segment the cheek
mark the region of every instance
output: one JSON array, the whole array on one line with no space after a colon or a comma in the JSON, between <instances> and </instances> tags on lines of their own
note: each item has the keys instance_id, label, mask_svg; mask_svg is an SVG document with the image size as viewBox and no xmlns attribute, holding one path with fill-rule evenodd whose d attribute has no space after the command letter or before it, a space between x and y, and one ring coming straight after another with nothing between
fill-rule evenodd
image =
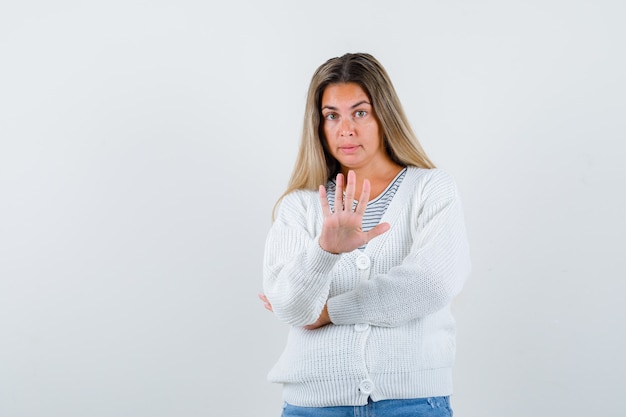
<instances>
[{"instance_id":1,"label":"cheek","mask_svg":"<svg viewBox=\"0 0 626 417\"><path fill-rule=\"evenodd\" d=\"M365 123L363 123L360 127L360 131L361 131L363 135L365 135L370 138L375 138L380 139L382 136L378 127L378 124L374 121L369 121Z\"/></svg>"},{"instance_id":2,"label":"cheek","mask_svg":"<svg viewBox=\"0 0 626 417\"><path fill-rule=\"evenodd\" d=\"M323 125L323 132L326 139L326 144L330 144L335 136L335 132L332 126L332 125L327 124L327 123Z\"/></svg>"}]
</instances>

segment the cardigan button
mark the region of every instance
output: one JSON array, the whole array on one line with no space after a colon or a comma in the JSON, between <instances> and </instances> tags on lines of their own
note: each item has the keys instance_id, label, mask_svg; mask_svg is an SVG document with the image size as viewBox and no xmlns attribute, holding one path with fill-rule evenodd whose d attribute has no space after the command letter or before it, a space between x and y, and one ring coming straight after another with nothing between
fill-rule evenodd
<instances>
[{"instance_id":1,"label":"cardigan button","mask_svg":"<svg viewBox=\"0 0 626 417\"><path fill-rule=\"evenodd\" d=\"M365 270L369 268L370 268L371 263L370 259L367 255L363 254L360 254L356 259L356 265L358 269Z\"/></svg>"},{"instance_id":2,"label":"cardigan button","mask_svg":"<svg viewBox=\"0 0 626 417\"><path fill-rule=\"evenodd\" d=\"M359 391L364 394L369 395L373 391L374 387L373 383L370 379L365 379L360 383L359 387Z\"/></svg>"},{"instance_id":3,"label":"cardigan button","mask_svg":"<svg viewBox=\"0 0 626 417\"><path fill-rule=\"evenodd\" d=\"M369 328L369 324L365 323L356 323L354 327L357 332L362 332L368 329Z\"/></svg>"}]
</instances>

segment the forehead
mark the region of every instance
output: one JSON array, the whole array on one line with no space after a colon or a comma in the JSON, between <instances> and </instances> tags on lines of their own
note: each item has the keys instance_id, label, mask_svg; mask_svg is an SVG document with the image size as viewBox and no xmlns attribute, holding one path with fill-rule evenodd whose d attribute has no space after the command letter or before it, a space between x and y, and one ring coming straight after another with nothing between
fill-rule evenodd
<instances>
[{"instance_id":1,"label":"forehead","mask_svg":"<svg viewBox=\"0 0 626 417\"><path fill-rule=\"evenodd\" d=\"M321 100L322 107L328 105L343 104L350 105L364 100L369 102L369 97L360 85L356 83L333 83L335 84L330 84L324 89Z\"/></svg>"}]
</instances>

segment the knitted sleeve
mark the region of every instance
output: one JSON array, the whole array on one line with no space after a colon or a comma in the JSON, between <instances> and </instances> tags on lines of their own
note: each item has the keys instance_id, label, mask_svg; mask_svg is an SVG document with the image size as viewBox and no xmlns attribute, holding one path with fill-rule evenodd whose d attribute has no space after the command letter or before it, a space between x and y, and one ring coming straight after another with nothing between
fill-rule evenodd
<instances>
[{"instance_id":1,"label":"knitted sleeve","mask_svg":"<svg viewBox=\"0 0 626 417\"><path fill-rule=\"evenodd\" d=\"M266 241L264 260L263 279L264 292L272 305L276 317L289 324L296 326L303 326L315 322L319 317L328 297L331 279L331 271L341 256L324 251L318 244L319 236L315 226L319 208L313 203L318 197L307 192L297 191L284 197L278 208L276 219L269 232Z\"/></svg>"},{"instance_id":2,"label":"knitted sleeve","mask_svg":"<svg viewBox=\"0 0 626 417\"><path fill-rule=\"evenodd\" d=\"M333 323L340 324L367 323L380 326L396 326L438 311L448 305L460 291L470 271L470 259L460 198L455 183L443 170L432 170L432 177L416 188L412 201L411 215L410 234L411 244L410 253L396 266L392 267L386 272L361 283L353 290L328 299L328 312ZM401 244L390 238L389 245Z\"/></svg>"}]
</instances>

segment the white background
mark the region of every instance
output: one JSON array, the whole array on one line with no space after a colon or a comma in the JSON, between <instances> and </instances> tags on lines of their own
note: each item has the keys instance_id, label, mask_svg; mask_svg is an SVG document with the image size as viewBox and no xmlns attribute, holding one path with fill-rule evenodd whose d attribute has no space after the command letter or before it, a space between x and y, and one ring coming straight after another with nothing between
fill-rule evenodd
<instances>
[{"instance_id":1,"label":"white background","mask_svg":"<svg viewBox=\"0 0 626 417\"><path fill-rule=\"evenodd\" d=\"M463 194L474 265L472 276L453 307L459 327L453 406L458 417L619 415L626 372L623 293L626 289L625 201L626 75L626 7L622 1L314 1L130 1L117 2L7 1L0 6L0 417L98 416L279 416L281 407L280 388L264 379L283 347L287 330L255 298L261 287L262 254L272 206L285 187L295 159L308 83L315 68L327 59L348 52L372 52L388 70L418 136L431 158L455 177Z\"/></svg>"}]
</instances>

